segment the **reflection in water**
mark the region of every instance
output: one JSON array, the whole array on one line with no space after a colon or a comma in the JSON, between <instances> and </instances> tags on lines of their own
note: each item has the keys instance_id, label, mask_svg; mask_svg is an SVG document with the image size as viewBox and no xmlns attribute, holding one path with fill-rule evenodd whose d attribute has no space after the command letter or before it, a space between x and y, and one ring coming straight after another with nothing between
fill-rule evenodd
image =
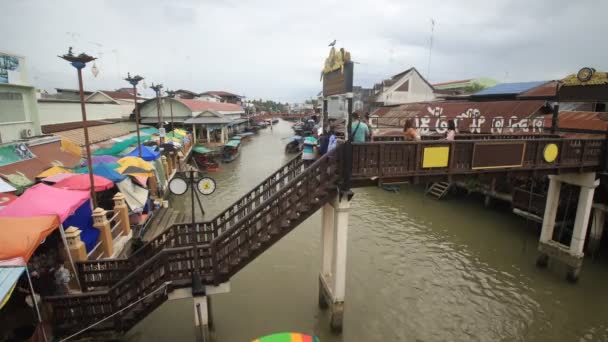
<instances>
[{"instance_id":1,"label":"reflection in water","mask_svg":"<svg viewBox=\"0 0 608 342\"><path fill-rule=\"evenodd\" d=\"M322 342L347 341L608 341L608 266L606 260L586 260L580 283L576 285L566 283L559 272L539 271L534 266L538 235L533 225L508 213L483 209L479 202L460 198L438 201L426 197L416 188L404 186L398 194L375 188L356 189L352 205L349 234L346 305L343 335L337 336L329 333L327 313L317 309L317 291L320 260L320 212L315 214L236 275L231 282L231 293L213 296L216 342L248 341L256 337L278 331L296 331L318 335ZM222 164L220 171L210 175L218 182L218 191L202 201L209 219L241 196L289 159L283 154L284 138L292 134L288 123L281 121L272 133L268 128L244 144L240 158L230 164ZM193 324L194 316L191 300L181 300L164 304L135 328L129 340L138 341L194 340ZM170 200L175 209L189 210L189 195Z\"/></svg>"}]
</instances>

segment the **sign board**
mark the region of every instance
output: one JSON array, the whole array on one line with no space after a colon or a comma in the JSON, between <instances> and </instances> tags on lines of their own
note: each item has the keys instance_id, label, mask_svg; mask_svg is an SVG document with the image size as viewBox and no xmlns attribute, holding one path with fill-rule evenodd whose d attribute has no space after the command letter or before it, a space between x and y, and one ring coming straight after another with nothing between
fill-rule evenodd
<instances>
[{"instance_id":1,"label":"sign board","mask_svg":"<svg viewBox=\"0 0 608 342\"><path fill-rule=\"evenodd\" d=\"M0 53L0 84L17 84L22 85L26 84L24 79L23 81L21 72L22 70L23 58L21 57Z\"/></svg>"},{"instance_id":2,"label":"sign board","mask_svg":"<svg viewBox=\"0 0 608 342\"><path fill-rule=\"evenodd\" d=\"M521 167L523 164L526 142L520 142L504 143L475 143L473 151L473 156L471 166L472 169L487 169L513 167Z\"/></svg>"},{"instance_id":3,"label":"sign board","mask_svg":"<svg viewBox=\"0 0 608 342\"><path fill-rule=\"evenodd\" d=\"M162 127L158 129L159 133L159 136L164 138L165 136L166 138L166 131L164 127Z\"/></svg>"},{"instance_id":4,"label":"sign board","mask_svg":"<svg viewBox=\"0 0 608 342\"><path fill-rule=\"evenodd\" d=\"M344 63L343 68L338 69L325 74L323 78L323 96L328 96L348 93L353 91L353 77L354 65L350 60Z\"/></svg>"}]
</instances>

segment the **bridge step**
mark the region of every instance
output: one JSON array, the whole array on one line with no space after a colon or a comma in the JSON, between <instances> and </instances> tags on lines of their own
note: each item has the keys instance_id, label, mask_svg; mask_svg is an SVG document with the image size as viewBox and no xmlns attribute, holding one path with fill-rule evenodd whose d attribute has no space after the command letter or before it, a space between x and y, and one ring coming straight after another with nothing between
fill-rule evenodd
<instances>
[{"instance_id":1,"label":"bridge step","mask_svg":"<svg viewBox=\"0 0 608 342\"><path fill-rule=\"evenodd\" d=\"M451 183L447 182L435 182L427 189L426 194L434 197L438 199L442 199L449 191L451 187Z\"/></svg>"}]
</instances>

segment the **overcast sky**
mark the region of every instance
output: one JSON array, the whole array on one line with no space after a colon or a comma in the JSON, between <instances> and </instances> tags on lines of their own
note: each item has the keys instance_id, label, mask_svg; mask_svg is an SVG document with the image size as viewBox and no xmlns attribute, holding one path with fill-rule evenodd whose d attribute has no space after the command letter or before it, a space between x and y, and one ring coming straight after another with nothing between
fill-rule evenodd
<instances>
[{"instance_id":1,"label":"overcast sky","mask_svg":"<svg viewBox=\"0 0 608 342\"><path fill-rule=\"evenodd\" d=\"M189 89L193 91L226 90L253 98L263 98L293 102L314 96L320 89L319 74L331 40L338 39L338 46L349 50L355 62L355 84L369 87L382 79L414 66L432 82L438 82L479 77L492 77L501 82L544 80L560 78L585 66L608 70L608 19L608 0L458 0L417 0L332 1L326 0L291 1L287 0L166 0L102 0L94 1L2 0L0 7L0 50L25 56L29 63L30 78L35 86L46 89L58 87L76 88L75 71L56 56L73 46L75 52L85 51L98 57L99 76L93 79L89 68L85 69L85 88L90 89L111 89L128 86L122 79L128 71L145 76L147 85L159 82L172 89ZM430 76L428 67L431 18L435 21Z\"/></svg>"}]
</instances>

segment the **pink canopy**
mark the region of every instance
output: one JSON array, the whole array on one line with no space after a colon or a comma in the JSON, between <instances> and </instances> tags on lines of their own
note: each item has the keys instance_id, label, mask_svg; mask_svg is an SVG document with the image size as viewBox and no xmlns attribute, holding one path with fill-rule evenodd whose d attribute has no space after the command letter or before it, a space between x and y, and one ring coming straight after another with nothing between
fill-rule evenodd
<instances>
[{"instance_id":1,"label":"pink canopy","mask_svg":"<svg viewBox=\"0 0 608 342\"><path fill-rule=\"evenodd\" d=\"M72 176L59 181L52 186L63 189L72 190L90 190L90 180L88 174L76 174ZM94 188L95 192L100 192L112 188L115 184L110 180L100 176L94 175Z\"/></svg>"},{"instance_id":2,"label":"pink canopy","mask_svg":"<svg viewBox=\"0 0 608 342\"><path fill-rule=\"evenodd\" d=\"M0 217L23 217L46 216L52 216L57 215L62 223L79 208L84 203L89 200L90 196L88 191L82 191L66 190L52 187L42 183L39 183L26 190L23 194L0 211Z\"/></svg>"}]
</instances>

